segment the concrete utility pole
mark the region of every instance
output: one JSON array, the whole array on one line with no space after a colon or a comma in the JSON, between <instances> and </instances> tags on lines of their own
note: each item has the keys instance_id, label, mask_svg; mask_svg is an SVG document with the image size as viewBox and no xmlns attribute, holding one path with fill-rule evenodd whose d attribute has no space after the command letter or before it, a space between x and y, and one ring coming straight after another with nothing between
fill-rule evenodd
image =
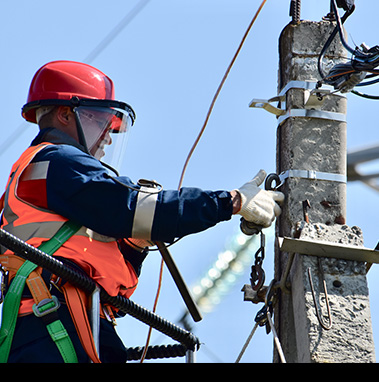
<instances>
[{"instance_id":1,"label":"concrete utility pole","mask_svg":"<svg viewBox=\"0 0 379 382\"><path fill-rule=\"evenodd\" d=\"M325 20L318 22L302 21L287 25L282 32L279 43L280 58L279 79L279 91L282 97L281 108L284 112L278 117L277 142L277 173L287 172L288 176L282 188L286 196L282 214L277 225L277 236L310 240L323 240L337 245L363 246L363 235L358 227L350 227L345 224L346 210L346 98L340 94L328 94L321 101L309 91L320 78L317 68L318 55L336 24ZM290 259L294 259L288 277L289 291L281 290L275 305L275 325L287 362L375 362L374 348L365 262L336 259L330 252L327 257L317 257L283 250L277 245L275 257L275 279L280 280ZM337 36L325 56L326 64L330 59L334 64L347 55ZM280 362L276 352L274 351L274 362ZM328 314L328 304L330 308L330 318ZM315 314L318 309L320 318ZM323 280L326 288L324 292Z\"/></svg>"}]
</instances>

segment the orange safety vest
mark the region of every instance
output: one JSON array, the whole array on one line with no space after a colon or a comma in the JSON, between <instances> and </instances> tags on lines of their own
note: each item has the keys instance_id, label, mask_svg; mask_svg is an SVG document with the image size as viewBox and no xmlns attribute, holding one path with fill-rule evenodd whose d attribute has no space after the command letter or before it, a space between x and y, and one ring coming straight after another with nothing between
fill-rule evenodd
<instances>
[{"instance_id":1,"label":"orange safety vest","mask_svg":"<svg viewBox=\"0 0 379 382\"><path fill-rule=\"evenodd\" d=\"M79 266L111 296L121 295L128 298L132 295L136 288L138 282L138 278L131 264L125 260L118 248L116 239L99 234L83 226L79 231L63 244L61 248L56 251L54 255L70 260ZM37 247L43 242L51 238L68 219L61 216L52 211L34 206L18 197L17 192L17 186L21 176L33 181L45 181L47 172L41 171L41 166L30 163L36 154L51 143L42 143L36 146L29 147L12 167L11 174L5 191L3 219L1 227L10 233L31 245ZM10 254L8 250L3 253L3 247L0 256L0 260ZM22 305L19 313L25 313ZM30 301L29 309L33 301ZM13 275L10 273L10 280Z\"/></svg>"}]
</instances>

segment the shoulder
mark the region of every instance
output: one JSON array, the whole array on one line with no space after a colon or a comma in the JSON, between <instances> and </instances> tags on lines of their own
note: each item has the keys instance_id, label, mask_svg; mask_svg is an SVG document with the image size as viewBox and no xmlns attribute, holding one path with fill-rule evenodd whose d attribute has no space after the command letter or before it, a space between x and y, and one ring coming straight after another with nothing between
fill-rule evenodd
<instances>
[{"instance_id":1,"label":"shoulder","mask_svg":"<svg viewBox=\"0 0 379 382\"><path fill-rule=\"evenodd\" d=\"M63 165L67 168L72 166L77 167L86 167L97 168L99 169L103 167L99 161L90 155L84 152L78 148L67 144L51 144L42 149L35 157L32 162L48 161L50 165L55 166Z\"/></svg>"}]
</instances>

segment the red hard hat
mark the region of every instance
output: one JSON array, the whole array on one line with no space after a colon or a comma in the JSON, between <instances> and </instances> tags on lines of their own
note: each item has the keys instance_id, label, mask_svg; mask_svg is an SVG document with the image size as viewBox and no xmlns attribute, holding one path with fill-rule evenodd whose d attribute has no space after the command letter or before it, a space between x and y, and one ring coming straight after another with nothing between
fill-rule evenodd
<instances>
[{"instance_id":1,"label":"red hard hat","mask_svg":"<svg viewBox=\"0 0 379 382\"><path fill-rule=\"evenodd\" d=\"M53 61L42 66L36 73L31 83L26 104L22 113L22 115L27 121L36 123L36 117L35 112L36 108L32 107L27 107L30 103L34 103L38 104L38 101L45 100L70 100L74 97L81 99L100 99L115 100L114 87L112 80L99 70L89 65L83 63L70 61Z\"/></svg>"}]
</instances>

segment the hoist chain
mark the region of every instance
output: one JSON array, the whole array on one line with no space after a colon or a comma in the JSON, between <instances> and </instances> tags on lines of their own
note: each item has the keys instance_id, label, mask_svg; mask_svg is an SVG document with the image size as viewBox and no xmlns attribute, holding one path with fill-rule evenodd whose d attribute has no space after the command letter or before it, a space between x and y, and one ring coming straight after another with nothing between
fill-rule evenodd
<instances>
[{"instance_id":1,"label":"hoist chain","mask_svg":"<svg viewBox=\"0 0 379 382\"><path fill-rule=\"evenodd\" d=\"M254 291L257 291L261 289L264 283L265 279L265 273L262 267L263 262L265 255L265 236L263 232L264 231L260 231L260 240L261 238L260 246L256 253L255 254L255 260L254 264L251 268L250 280L251 284L252 287Z\"/></svg>"}]
</instances>

